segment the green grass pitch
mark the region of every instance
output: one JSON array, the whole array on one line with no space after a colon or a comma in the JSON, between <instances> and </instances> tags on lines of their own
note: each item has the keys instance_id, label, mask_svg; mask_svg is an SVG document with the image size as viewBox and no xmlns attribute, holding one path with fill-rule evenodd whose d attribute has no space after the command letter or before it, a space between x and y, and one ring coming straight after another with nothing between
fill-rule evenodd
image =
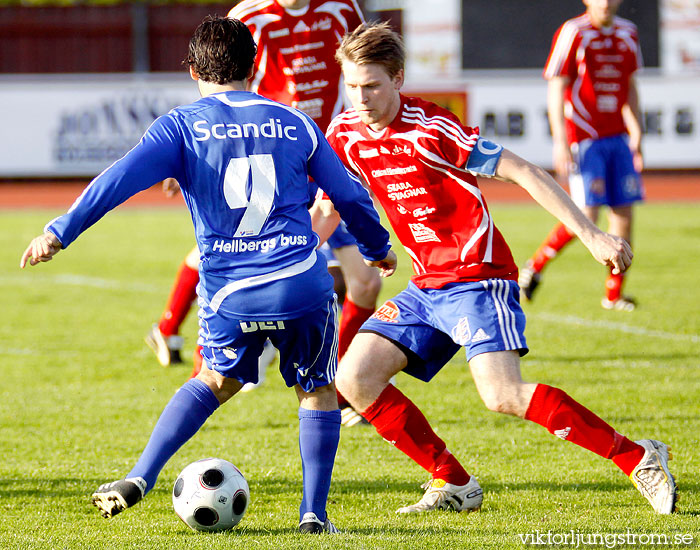
<instances>
[{"instance_id":1,"label":"green grass pitch","mask_svg":"<svg viewBox=\"0 0 700 550\"><path fill-rule=\"evenodd\" d=\"M50 263L20 271L17 264L26 245L58 211L0 211L0 372L0 549L133 549L332 548L336 549L523 548L528 533L563 541L563 535L598 536L599 548L616 535L660 536L674 546L700 543L700 293L698 289L700 224L698 204L650 204L636 210L635 260L626 288L641 304L633 314L600 309L604 271L577 242L548 268L535 302L526 305L530 351L521 364L525 379L559 386L633 439L654 437L670 443L675 457L671 464L680 488L679 514L659 517L613 464L547 433L539 426L486 411L478 397L462 352L428 385L399 374L397 386L415 400L454 453L479 480L486 492L482 512L471 514L437 513L400 518L393 511L420 498L424 472L367 427L343 428L328 508L331 519L345 532L337 537L303 537L296 533L301 475L297 444L296 398L272 369L262 389L231 399L167 464L154 491L136 507L110 520L103 520L89 503L89 495L100 483L124 476L138 457L164 405L189 374L190 366L161 369L142 338L161 312L178 264L194 241L185 209L120 209L108 215ZM252 503L243 521L234 531L218 534L194 533L178 520L171 507L171 489L178 472L191 461L210 456L226 458L242 469L251 485ZM535 205L492 205L493 215L520 265L549 230L554 219ZM411 269L404 253L400 273L385 282L382 299L403 289ZM196 317L193 312L183 328L188 358L195 343Z\"/></svg>"}]
</instances>

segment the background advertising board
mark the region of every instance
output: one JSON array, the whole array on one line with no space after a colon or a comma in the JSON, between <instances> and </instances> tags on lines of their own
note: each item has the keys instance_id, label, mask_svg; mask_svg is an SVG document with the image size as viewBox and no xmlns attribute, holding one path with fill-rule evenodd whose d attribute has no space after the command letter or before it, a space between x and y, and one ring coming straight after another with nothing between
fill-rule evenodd
<instances>
[{"instance_id":1,"label":"background advertising board","mask_svg":"<svg viewBox=\"0 0 700 550\"><path fill-rule=\"evenodd\" d=\"M156 117L167 112L175 106L191 102L199 97L196 84L184 74L169 78L125 75L60 75L25 77L4 77L0 82L0 99L6 107L3 128L0 134L0 177L63 176L95 176L133 147Z\"/></svg>"},{"instance_id":2,"label":"background advertising board","mask_svg":"<svg viewBox=\"0 0 700 550\"><path fill-rule=\"evenodd\" d=\"M0 178L95 176L133 147L155 118L176 106L194 101L199 97L196 85L183 73L154 76L112 75L4 77L0 81L0 102L6 106L0 138ZM433 79L409 80L403 90L406 94L418 95L449 108L470 126L479 126L482 134L543 167L551 168L551 141L546 115L546 83L537 71L530 73L499 71L497 76L479 74L451 80ZM640 75L639 85L646 129L643 145L647 169L700 169L700 76L676 76Z\"/></svg>"},{"instance_id":3,"label":"background advertising board","mask_svg":"<svg viewBox=\"0 0 700 550\"><path fill-rule=\"evenodd\" d=\"M459 106L459 91L463 92L467 109L466 123L470 126L479 126L482 135L503 145L517 154L548 169L552 167L552 144L547 117L546 98L547 85L539 73L530 75L496 76L479 75L445 83L428 87L423 82L409 81L404 88L404 94L422 95L449 108L448 104L435 99L429 94L448 91L455 95L452 101ZM645 130L643 149L646 169L700 169L700 76L677 76L639 75L638 80ZM507 75L508 71L499 71L499 75Z\"/></svg>"}]
</instances>

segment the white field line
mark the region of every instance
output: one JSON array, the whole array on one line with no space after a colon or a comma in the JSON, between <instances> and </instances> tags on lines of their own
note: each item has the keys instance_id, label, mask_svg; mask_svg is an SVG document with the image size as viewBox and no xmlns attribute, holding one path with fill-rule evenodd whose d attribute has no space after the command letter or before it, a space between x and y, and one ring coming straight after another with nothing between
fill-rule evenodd
<instances>
[{"instance_id":1,"label":"white field line","mask_svg":"<svg viewBox=\"0 0 700 550\"><path fill-rule=\"evenodd\" d=\"M664 331L647 329L633 326L618 322L585 319L572 315L565 315L543 312L538 313L529 313L527 317L555 323L560 323L588 328L601 328L649 338L697 343L700 343L700 335L672 333Z\"/></svg>"},{"instance_id":2,"label":"white field line","mask_svg":"<svg viewBox=\"0 0 700 550\"><path fill-rule=\"evenodd\" d=\"M124 282L116 280L72 274L60 274L52 276L33 277L13 276L0 276L0 285L16 285L20 284L31 285L42 283L71 286L77 286L145 293L164 293L168 289L160 285L135 282ZM543 312L529 313L528 318L589 328L600 328L645 337L656 338L666 340L700 343L700 335L674 333L637 327L618 322L586 319L572 315L566 315Z\"/></svg>"},{"instance_id":3,"label":"white field line","mask_svg":"<svg viewBox=\"0 0 700 550\"><path fill-rule=\"evenodd\" d=\"M15 275L11 276L0 276L0 286L11 286L28 285L33 286L38 284L45 285L72 286L139 293L156 294L162 294L166 298L167 286L135 282L125 282L116 280L72 274L63 274L51 275L37 274L32 276ZM12 348L0 347L0 354L19 356L35 355L37 351L32 349ZM60 354L74 354L77 352L68 352L64 351Z\"/></svg>"},{"instance_id":4,"label":"white field line","mask_svg":"<svg viewBox=\"0 0 700 550\"><path fill-rule=\"evenodd\" d=\"M44 275L24 276L20 275L10 276L0 276L0 286L21 285L52 284L57 285L72 286L145 293L160 293L167 292L167 288L162 285L158 285L138 282L127 282L96 277L86 276L74 274L59 274L48 276Z\"/></svg>"}]
</instances>

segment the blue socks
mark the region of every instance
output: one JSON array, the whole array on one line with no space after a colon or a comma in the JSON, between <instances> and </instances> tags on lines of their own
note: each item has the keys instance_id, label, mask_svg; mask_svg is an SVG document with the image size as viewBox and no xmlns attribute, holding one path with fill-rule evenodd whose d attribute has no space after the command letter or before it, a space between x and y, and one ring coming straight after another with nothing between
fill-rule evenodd
<instances>
[{"instance_id":1,"label":"blue socks","mask_svg":"<svg viewBox=\"0 0 700 550\"><path fill-rule=\"evenodd\" d=\"M306 512L314 512L320 521L326 521L326 504L330 488L333 467L339 441L341 416L339 409L332 411L322 411L299 408L299 443L303 473L303 497L300 509L300 520Z\"/></svg>"},{"instance_id":2,"label":"blue socks","mask_svg":"<svg viewBox=\"0 0 700 550\"><path fill-rule=\"evenodd\" d=\"M165 407L138 462L126 477L143 477L147 484L146 493L152 489L161 470L178 449L192 437L219 406L219 402L208 386L197 379L191 379L182 386ZM303 497L300 509L300 520L306 512L314 512L321 522L326 520L326 504L330 488L332 472L339 441L341 416L339 410L329 411L318 411L299 408L299 443L303 473Z\"/></svg>"},{"instance_id":3,"label":"blue socks","mask_svg":"<svg viewBox=\"0 0 700 550\"><path fill-rule=\"evenodd\" d=\"M190 379L179 389L164 409L138 462L126 477L143 477L147 484L146 493L152 489L160 472L166 463L175 453L179 448L191 438L218 407L220 403L210 388L202 382L196 379Z\"/></svg>"}]
</instances>

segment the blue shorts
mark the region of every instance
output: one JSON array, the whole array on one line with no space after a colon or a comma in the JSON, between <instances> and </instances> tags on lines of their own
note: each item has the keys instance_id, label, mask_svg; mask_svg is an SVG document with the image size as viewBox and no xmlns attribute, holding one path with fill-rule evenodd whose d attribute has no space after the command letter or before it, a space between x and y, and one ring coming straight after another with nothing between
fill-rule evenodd
<instances>
[{"instance_id":1,"label":"blue shorts","mask_svg":"<svg viewBox=\"0 0 700 550\"><path fill-rule=\"evenodd\" d=\"M313 392L315 388L327 385L334 380L337 367L338 340L337 335L337 306L335 297L322 307L294 319L253 321L229 318L213 312L203 300L199 299L199 335L198 344L202 346L202 355L207 366L227 378L233 378L244 384L248 382L258 383L258 359L268 338L280 352L280 371L288 388L299 384L304 391Z\"/></svg>"},{"instance_id":2,"label":"blue shorts","mask_svg":"<svg viewBox=\"0 0 700 550\"><path fill-rule=\"evenodd\" d=\"M333 251L328 242L326 242L322 245L316 251L325 257L328 268L336 267L340 267L340 263L333 252Z\"/></svg>"},{"instance_id":3,"label":"blue shorts","mask_svg":"<svg viewBox=\"0 0 700 550\"><path fill-rule=\"evenodd\" d=\"M359 331L379 334L397 344L408 357L408 364L404 372L426 382L433 378L461 347L466 348L467 361L479 354L498 351L517 350L521 356L528 352L524 333L526 320L519 302L519 286L513 281L498 279L490 279L484 281L452 284L440 289L420 289L411 282L405 290L384 304L363 325Z\"/></svg>"},{"instance_id":4,"label":"blue shorts","mask_svg":"<svg viewBox=\"0 0 700 550\"><path fill-rule=\"evenodd\" d=\"M625 135L618 135L594 140L586 140L571 147L577 169L569 177L571 197L578 206L625 206L643 200L644 192L640 174L635 170L632 155Z\"/></svg>"},{"instance_id":5,"label":"blue shorts","mask_svg":"<svg viewBox=\"0 0 700 550\"><path fill-rule=\"evenodd\" d=\"M346 227L345 223L341 221L336 229L327 240L328 244L332 249L336 249L352 245L357 247L357 243L355 239L349 232Z\"/></svg>"}]
</instances>

